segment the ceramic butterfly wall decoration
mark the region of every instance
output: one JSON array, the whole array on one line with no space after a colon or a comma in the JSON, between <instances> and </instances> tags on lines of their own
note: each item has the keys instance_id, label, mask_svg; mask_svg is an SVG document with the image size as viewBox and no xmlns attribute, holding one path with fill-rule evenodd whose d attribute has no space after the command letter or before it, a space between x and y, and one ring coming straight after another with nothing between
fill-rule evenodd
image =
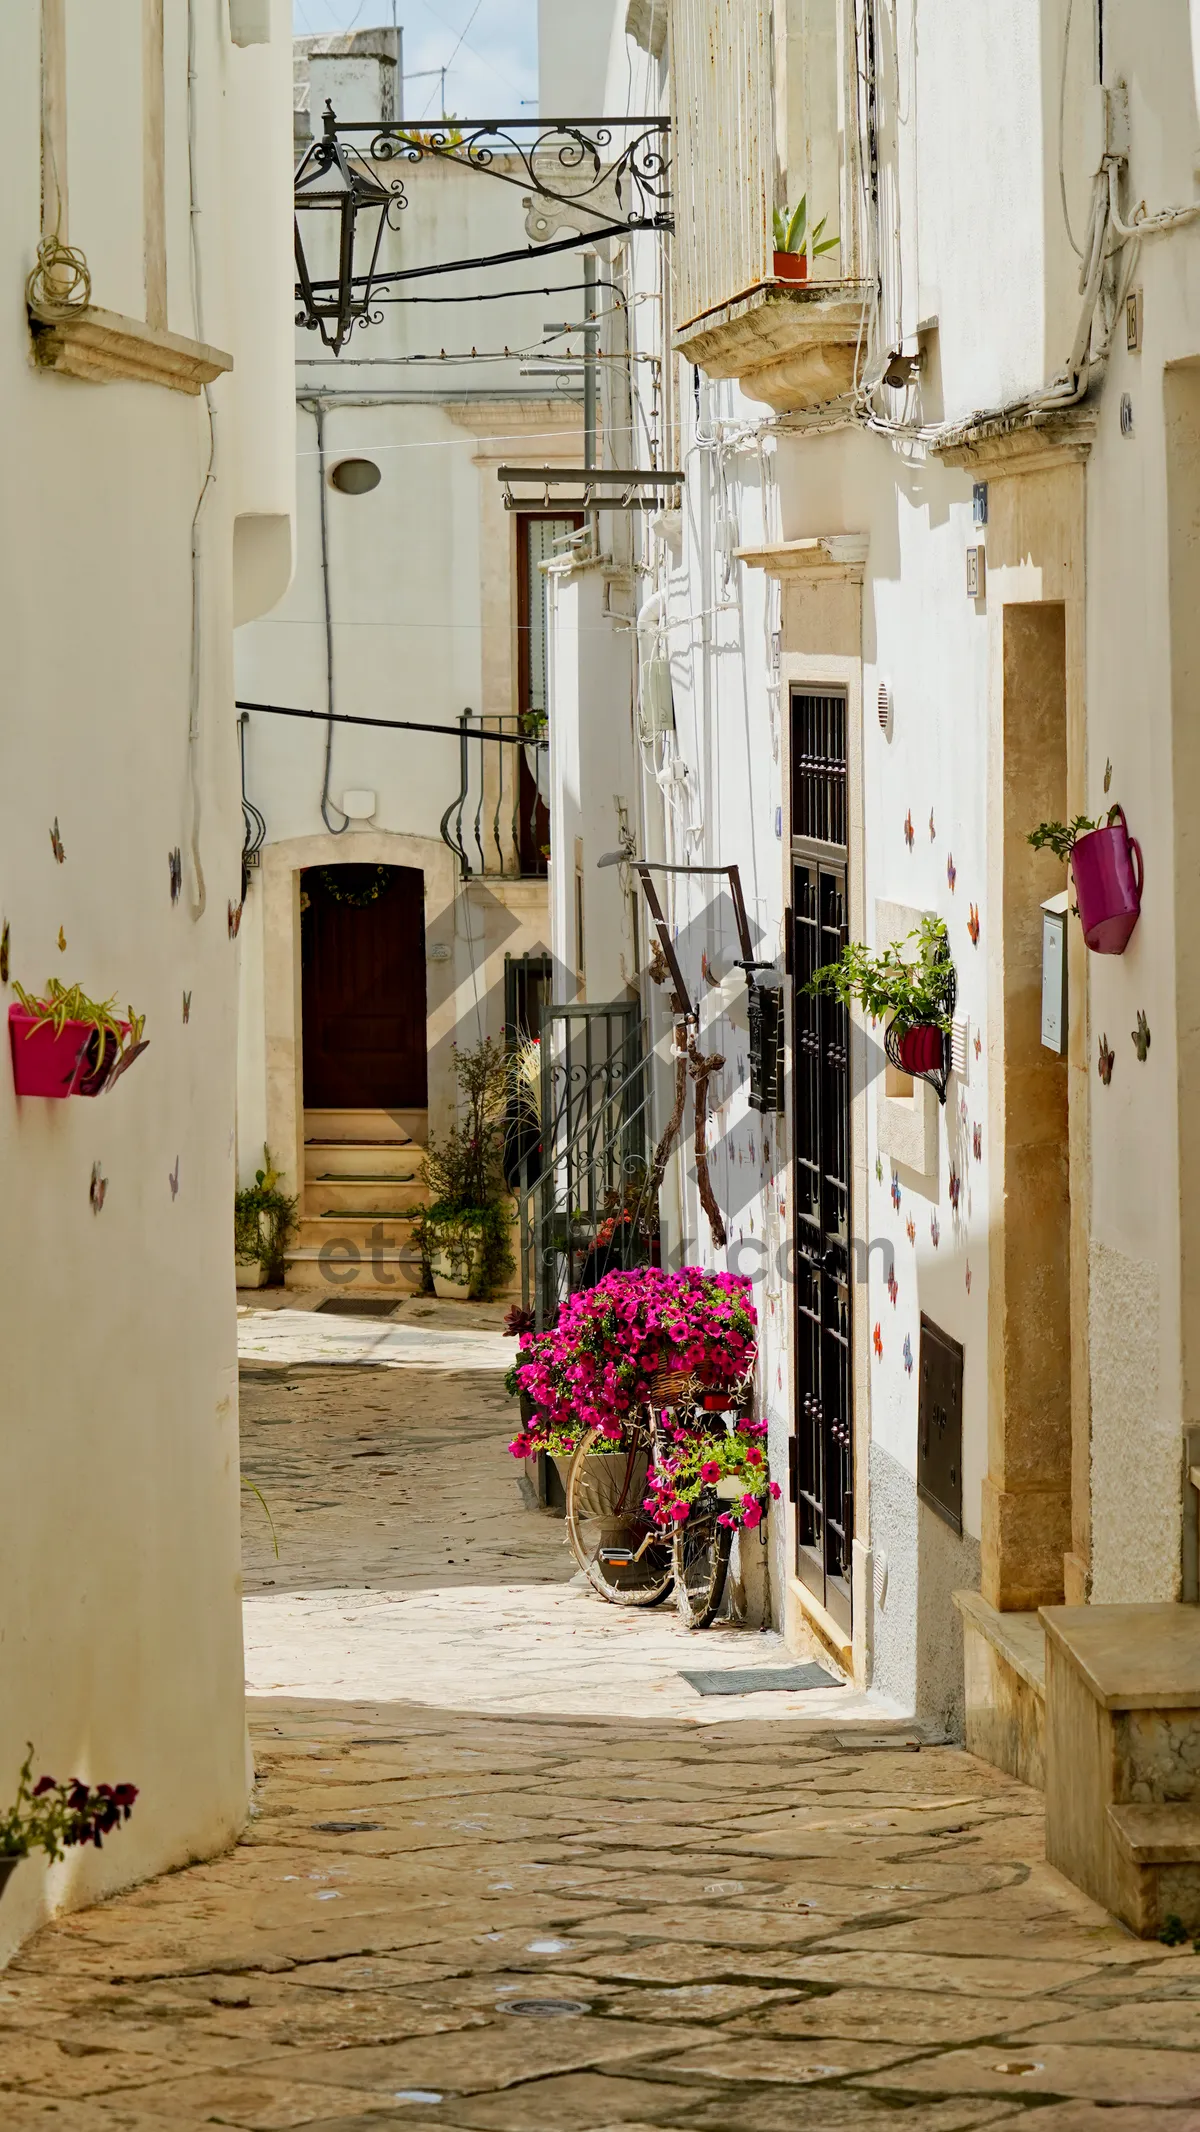
<instances>
[{"instance_id":1,"label":"ceramic butterfly wall decoration","mask_svg":"<svg viewBox=\"0 0 1200 2132\"><path fill-rule=\"evenodd\" d=\"M894 1263L888 1274L887 1287L890 1300L894 1308L897 1304L899 1289Z\"/></svg>"},{"instance_id":2,"label":"ceramic butterfly wall decoration","mask_svg":"<svg viewBox=\"0 0 1200 2132\"><path fill-rule=\"evenodd\" d=\"M981 1058L982 1048L982 1041L981 1034L977 1031L974 1037L974 1050L977 1061Z\"/></svg>"},{"instance_id":3,"label":"ceramic butterfly wall decoration","mask_svg":"<svg viewBox=\"0 0 1200 2132\"><path fill-rule=\"evenodd\" d=\"M972 1282L972 1271L969 1260L966 1262L965 1275L965 1284L968 1295L970 1294Z\"/></svg>"},{"instance_id":4,"label":"ceramic butterfly wall decoration","mask_svg":"<svg viewBox=\"0 0 1200 2132\"><path fill-rule=\"evenodd\" d=\"M915 1245L916 1230L915 1221L911 1215L907 1218L906 1227L906 1234L910 1245Z\"/></svg>"},{"instance_id":5,"label":"ceramic butterfly wall decoration","mask_svg":"<svg viewBox=\"0 0 1200 2132\"><path fill-rule=\"evenodd\" d=\"M938 1216L935 1212L931 1216L930 1229L931 1239L934 1249L938 1249L940 1242L940 1224Z\"/></svg>"},{"instance_id":6,"label":"ceramic butterfly wall decoration","mask_svg":"<svg viewBox=\"0 0 1200 2132\"><path fill-rule=\"evenodd\" d=\"M957 876L957 871L952 854L948 854L946 867L948 886L953 894Z\"/></svg>"},{"instance_id":7,"label":"ceramic butterfly wall decoration","mask_svg":"<svg viewBox=\"0 0 1200 2132\"><path fill-rule=\"evenodd\" d=\"M89 1192L89 1199L94 1214L99 1214L104 1205L108 1181L102 1173L100 1161L94 1161L92 1168Z\"/></svg>"},{"instance_id":8,"label":"ceramic butterfly wall decoration","mask_svg":"<svg viewBox=\"0 0 1200 2132\"><path fill-rule=\"evenodd\" d=\"M228 936L231 941L235 940L238 936L244 908L244 900L235 907L230 900L228 906Z\"/></svg>"},{"instance_id":9,"label":"ceramic butterfly wall decoration","mask_svg":"<svg viewBox=\"0 0 1200 2132\"><path fill-rule=\"evenodd\" d=\"M1151 1044L1151 1036L1145 1012L1139 1010L1135 1029L1130 1034L1139 1062L1145 1063Z\"/></svg>"},{"instance_id":10,"label":"ceramic butterfly wall decoration","mask_svg":"<svg viewBox=\"0 0 1200 2132\"><path fill-rule=\"evenodd\" d=\"M1101 1034L1099 1041L1098 1073L1103 1085L1110 1086L1115 1060L1115 1054L1108 1043L1107 1034Z\"/></svg>"},{"instance_id":11,"label":"ceramic butterfly wall decoration","mask_svg":"<svg viewBox=\"0 0 1200 2132\"><path fill-rule=\"evenodd\" d=\"M933 809L931 809L929 820L929 834L931 843L936 840L936 833L934 815Z\"/></svg>"},{"instance_id":12,"label":"ceramic butterfly wall decoration","mask_svg":"<svg viewBox=\"0 0 1200 2132\"><path fill-rule=\"evenodd\" d=\"M10 925L6 918L0 931L0 981L6 985L9 981L10 959Z\"/></svg>"},{"instance_id":13,"label":"ceramic butterfly wall decoration","mask_svg":"<svg viewBox=\"0 0 1200 2132\"><path fill-rule=\"evenodd\" d=\"M182 992L182 1020L184 1025L188 1024L190 1020L192 994L190 990Z\"/></svg>"},{"instance_id":14,"label":"ceramic butterfly wall decoration","mask_svg":"<svg viewBox=\"0 0 1200 2132\"><path fill-rule=\"evenodd\" d=\"M49 833L53 852L56 862L61 866L65 861L65 850L60 836L58 819L56 816L53 825Z\"/></svg>"},{"instance_id":15,"label":"ceramic butterfly wall decoration","mask_svg":"<svg viewBox=\"0 0 1200 2132\"><path fill-rule=\"evenodd\" d=\"M902 1194L900 1182L897 1173L893 1170L891 1185L891 1196L893 1205L896 1211L900 1209Z\"/></svg>"},{"instance_id":16,"label":"ceramic butterfly wall decoration","mask_svg":"<svg viewBox=\"0 0 1200 2132\"><path fill-rule=\"evenodd\" d=\"M961 1190L961 1179L956 1169L952 1167L949 1178L949 1195L952 1208L957 1211L960 1202Z\"/></svg>"},{"instance_id":17,"label":"ceramic butterfly wall decoration","mask_svg":"<svg viewBox=\"0 0 1200 2132\"><path fill-rule=\"evenodd\" d=\"M175 847L169 854L169 875L170 895L172 906L178 902L182 888L182 863L180 847Z\"/></svg>"},{"instance_id":18,"label":"ceramic butterfly wall decoration","mask_svg":"<svg viewBox=\"0 0 1200 2132\"><path fill-rule=\"evenodd\" d=\"M177 1153L173 1171L168 1173L168 1182L170 1187L172 1202L176 1200L179 1188L179 1179L180 1159Z\"/></svg>"},{"instance_id":19,"label":"ceramic butterfly wall decoration","mask_svg":"<svg viewBox=\"0 0 1200 2132\"><path fill-rule=\"evenodd\" d=\"M903 1362L906 1373L911 1376L914 1366L914 1360L910 1335L906 1334L903 1347Z\"/></svg>"},{"instance_id":20,"label":"ceramic butterfly wall decoration","mask_svg":"<svg viewBox=\"0 0 1200 2132\"><path fill-rule=\"evenodd\" d=\"M973 946L978 946L980 934L980 923L978 907L972 903L969 907L969 915L967 923L967 929Z\"/></svg>"},{"instance_id":21,"label":"ceramic butterfly wall decoration","mask_svg":"<svg viewBox=\"0 0 1200 2132\"><path fill-rule=\"evenodd\" d=\"M883 1351L883 1340L880 1322L876 1321L873 1333L873 1343L877 1359L882 1359Z\"/></svg>"},{"instance_id":22,"label":"ceramic butterfly wall decoration","mask_svg":"<svg viewBox=\"0 0 1200 2132\"><path fill-rule=\"evenodd\" d=\"M981 1123L976 1123L973 1132L973 1154L976 1161L982 1161L982 1127Z\"/></svg>"},{"instance_id":23,"label":"ceramic butterfly wall decoration","mask_svg":"<svg viewBox=\"0 0 1200 2132\"><path fill-rule=\"evenodd\" d=\"M57 940L57 945L60 952L66 952L67 946L67 941L64 928L60 925Z\"/></svg>"},{"instance_id":24,"label":"ceramic butterfly wall decoration","mask_svg":"<svg viewBox=\"0 0 1200 2132\"><path fill-rule=\"evenodd\" d=\"M907 846L911 853L915 839L915 832L910 808L906 815L904 826L904 837Z\"/></svg>"},{"instance_id":25,"label":"ceramic butterfly wall decoration","mask_svg":"<svg viewBox=\"0 0 1200 2132\"><path fill-rule=\"evenodd\" d=\"M877 1155L875 1167L875 1171L877 1182L882 1183L883 1179L883 1166L881 1157Z\"/></svg>"}]
</instances>

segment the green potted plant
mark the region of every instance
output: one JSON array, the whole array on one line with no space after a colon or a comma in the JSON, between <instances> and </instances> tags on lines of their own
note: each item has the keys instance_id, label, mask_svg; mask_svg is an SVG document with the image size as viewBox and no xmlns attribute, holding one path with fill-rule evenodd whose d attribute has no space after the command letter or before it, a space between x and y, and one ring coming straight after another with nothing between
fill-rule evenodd
<instances>
[{"instance_id":1,"label":"green potted plant","mask_svg":"<svg viewBox=\"0 0 1200 2132\"><path fill-rule=\"evenodd\" d=\"M840 240L836 234L830 238L821 240L827 217L823 217L810 233L807 229L807 197L805 193L791 214L777 207L773 211L774 246L773 271L776 280L807 281L809 260L837 248Z\"/></svg>"},{"instance_id":2,"label":"green potted plant","mask_svg":"<svg viewBox=\"0 0 1200 2132\"><path fill-rule=\"evenodd\" d=\"M485 1298L502 1286L512 1269L511 1204L505 1182L504 1155L506 1116L511 1089L512 1064L503 1047L489 1038L468 1050L454 1049L454 1070L462 1105L459 1117L444 1135L430 1135L422 1173L432 1201L414 1220L413 1239L419 1251L427 1285L445 1299Z\"/></svg>"},{"instance_id":3,"label":"green potted plant","mask_svg":"<svg viewBox=\"0 0 1200 2132\"><path fill-rule=\"evenodd\" d=\"M268 1146L264 1144L264 1167L256 1171L254 1185L235 1192L234 1229L236 1280L239 1288L279 1285L284 1277L286 1248L295 1227L299 1201L280 1192L278 1174L273 1165Z\"/></svg>"},{"instance_id":4,"label":"green potted plant","mask_svg":"<svg viewBox=\"0 0 1200 2132\"><path fill-rule=\"evenodd\" d=\"M42 1850L52 1863L62 1858L68 1848L88 1844L101 1849L104 1836L128 1820L139 1792L132 1784L102 1785L93 1789L75 1778L64 1784L46 1774L32 1782L33 1747L30 1743L19 1777L16 1800L0 1817L0 1895L17 1865L34 1850Z\"/></svg>"},{"instance_id":5,"label":"green potted plant","mask_svg":"<svg viewBox=\"0 0 1200 2132\"><path fill-rule=\"evenodd\" d=\"M908 1076L932 1080L944 1102L947 1051L955 998L955 975L949 956L946 924L941 918L927 915L911 933L874 955L861 943L848 943L839 961L816 970L805 987L807 992L833 994L846 1008L858 1003L874 1020L887 1019L885 1047L894 1065ZM909 942L916 942L916 954L906 955L902 952Z\"/></svg>"}]
</instances>

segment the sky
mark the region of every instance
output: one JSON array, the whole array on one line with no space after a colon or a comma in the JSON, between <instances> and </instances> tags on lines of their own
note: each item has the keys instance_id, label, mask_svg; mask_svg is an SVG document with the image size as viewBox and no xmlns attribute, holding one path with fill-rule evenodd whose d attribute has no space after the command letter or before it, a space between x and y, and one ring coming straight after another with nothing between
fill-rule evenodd
<instances>
[{"instance_id":1,"label":"sky","mask_svg":"<svg viewBox=\"0 0 1200 2132\"><path fill-rule=\"evenodd\" d=\"M403 67L406 77L421 76L425 70L449 66L446 82L446 111L467 118L513 118L537 112L537 0L293 0L294 33L299 35L391 25L394 19L403 31ZM403 113L407 119L441 115L441 80L434 76L405 80Z\"/></svg>"}]
</instances>

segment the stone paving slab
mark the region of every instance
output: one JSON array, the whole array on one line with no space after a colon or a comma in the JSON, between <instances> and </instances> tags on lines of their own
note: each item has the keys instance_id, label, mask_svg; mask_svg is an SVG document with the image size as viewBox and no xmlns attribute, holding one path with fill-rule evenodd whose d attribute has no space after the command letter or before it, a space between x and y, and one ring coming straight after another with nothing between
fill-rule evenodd
<instances>
[{"instance_id":1,"label":"stone paving slab","mask_svg":"<svg viewBox=\"0 0 1200 2132\"><path fill-rule=\"evenodd\" d=\"M193 2132L216 2123L254 2132L607 2132L1200 2132L1200 1957L1139 1942L1045 1866L1041 1798L955 1749L922 1742L898 1715L834 1689L823 1717L811 1697L697 1698L678 1676L690 1652L717 1666L770 1663L779 1641L728 1624L697 1640L670 1616L619 1615L574 1583L555 1522L522 1505L502 1443L508 1412L487 1369L297 1361L250 1360L243 1407L246 1465L272 1505L280 1556L254 1499L246 1502L251 1678L278 1686L249 1705L257 1779L252 1820L236 1850L50 1926L0 1975L0 2132Z\"/></svg>"}]
</instances>

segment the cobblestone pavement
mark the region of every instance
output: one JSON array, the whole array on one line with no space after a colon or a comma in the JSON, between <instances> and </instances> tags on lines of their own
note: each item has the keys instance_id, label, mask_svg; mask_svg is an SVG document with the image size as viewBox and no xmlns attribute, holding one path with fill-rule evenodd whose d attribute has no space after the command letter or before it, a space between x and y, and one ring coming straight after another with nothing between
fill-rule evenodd
<instances>
[{"instance_id":1,"label":"cobblestone pavement","mask_svg":"<svg viewBox=\"0 0 1200 2132\"><path fill-rule=\"evenodd\" d=\"M237 1850L49 1927L0 1976L1 2132L190 2132L207 2125L320 2132L609 2132L685 2126L707 2132L955 2132L1001 2124L1017 2132L1200 2132L1200 1958L1136 1941L1044 1866L1039 1797L959 1752L855 1715L758 1717L784 1699L719 1697L721 1723L698 1696L645 1717L622 1710L596 1657L592 1709L513 1708L494 1645L459 1640L441 1664L384 1696L358 1694L352 1656L341 1691L254 1697L249 1708L258 1776L255 1814ZM261 1504L247 1496L248 1610L352 1588L396 1607L467 1593L537 1592L618 1636L662 1635L661 1678L688 1663L757 1663L773 1640L731 1629L699 1639L672 1635L667 1620L617 1616L575 1586L552 1519L523 1506L490 1449L505 1417L489 1377L413 1367L267 1366L253 1360L244 1391L244 1451L279 1531L276 1563ZM568 1677L556 1642L545 1665L558 1686ZM258 1646L265 1666L281 1656L265 1627Z\"/></svg>"}]
</instances>

